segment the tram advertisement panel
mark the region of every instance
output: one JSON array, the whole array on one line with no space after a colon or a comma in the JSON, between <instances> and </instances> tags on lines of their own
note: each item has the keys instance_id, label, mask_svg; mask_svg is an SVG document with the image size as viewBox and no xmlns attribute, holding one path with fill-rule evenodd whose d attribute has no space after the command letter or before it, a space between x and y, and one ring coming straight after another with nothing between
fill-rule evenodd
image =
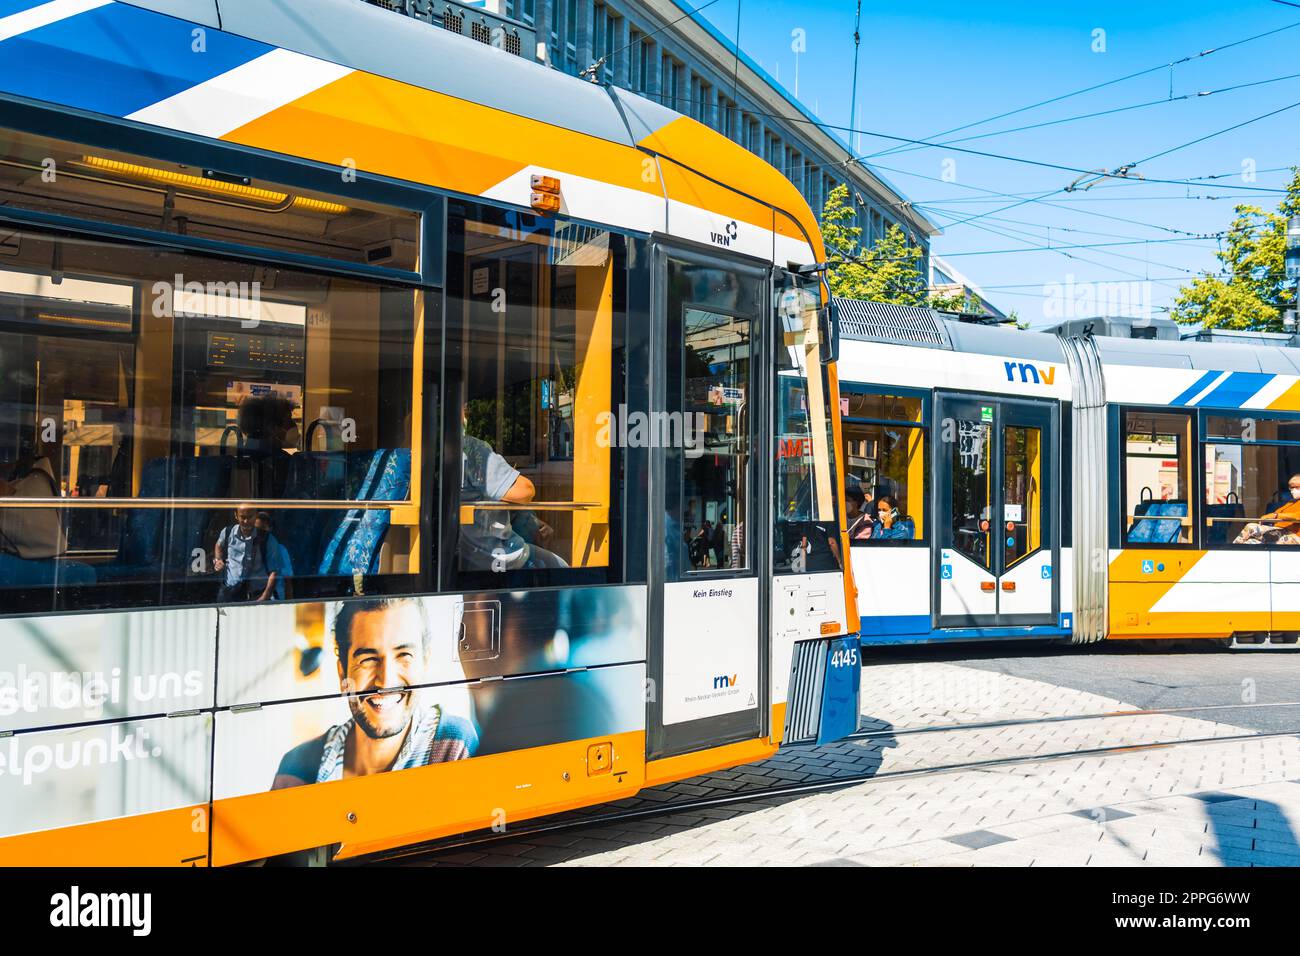
<instances>
[{"instance_id":1,"label":"tram advertisement panel","mask_svg":"<svg viewBox=\"0 0 1300 956\"><path fill-rule=\"evenodd\" d=\"M217 614L212 608L120 614L95 614L0 620L0 732L9 735L0 739L0 837L206 803L208 796L212 714L200 712L213 706Z\"/></svg>"},{"instance_id":2,"label":"tram advertisement panel","mask_svg":"<svg viewBox=\"0 0 1300 956\"><path fill-rule=\"evenodd\" d=\"M132 613L75 615L0 620L0 733L212 707L217 615L212 608L194 609Z\"/></svg>"},{"instance_id":3,"label":"tram advertisement panel","mask_svg":"<svg viewBox=\"0 0 1300 956\"><path fill-rule=\"evenodd\" d=\"M417 598L375 598L264 609L241 607L228 609L222 631L214 799L330 781L640 729L644 727L644 589L596 588L580 590ZM284 618L268 628L267 610Z\"/></svg>"},{"instance_id":4,"label":"tram advertisement panel","mask_svg":"<svg viewBox=\"0 0 1300 956\"><path fill-rule=\"evenodd\" d=\"M168 611L78 615L0 621L0 734L0 806L0 837L205 804L214 799L638 730L644 727L645 590L639 586L418 598L361 598L343 602L269 603Z\"/></svg>"}]
</instances>

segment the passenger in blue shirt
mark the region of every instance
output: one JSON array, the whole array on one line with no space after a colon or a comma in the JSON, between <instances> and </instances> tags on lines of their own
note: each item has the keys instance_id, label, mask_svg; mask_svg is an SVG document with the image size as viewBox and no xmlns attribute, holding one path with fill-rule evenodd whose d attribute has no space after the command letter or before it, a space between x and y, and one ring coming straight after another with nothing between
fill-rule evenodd
<instances>
[{"instance_id":1,"label":"passenger in blue shirt","mask_svg":"<svg viewBox=\"0 0 1300 956\"><path fill-rule=\"evenodd\" d=\"M257 513L256 526L258 532L265 535L268 554L267 562L269 567L277 568L274 595L275 600L284 600L286 596L285 582L294 574L290 556L287 549L272 533L271 518L268 512L262 511Z\"/></svg>"},{"instance_id":2,"label":"passenger in blue shirt","mask_svg":"<svg viewBox=\"0 0 1300 956\"><path fill-rule=\"evenodd\" d=\"M276 593L276 584L287 571L282 560L284 549L270 533L257 530L257 510L251 504L241 504L235 512L236 524L223 529L216 543L214 569L222 574L222 585L218 594L218 602L223 603L249 601L261 602L271 599Z\"/></svg>"},{"instance_id":3,"label":"passenger in blue shirt","mask_svg":"<svg viewBox=\"0 0 1300 956\"><path fill-rule=\"evenodd\" d=\"M915 526L911 517L901 515L895 497L888 495L882 495L876 500L877 518L873 524L871 540L911 540L915 538Z\"/></svg>"}]
</instances>

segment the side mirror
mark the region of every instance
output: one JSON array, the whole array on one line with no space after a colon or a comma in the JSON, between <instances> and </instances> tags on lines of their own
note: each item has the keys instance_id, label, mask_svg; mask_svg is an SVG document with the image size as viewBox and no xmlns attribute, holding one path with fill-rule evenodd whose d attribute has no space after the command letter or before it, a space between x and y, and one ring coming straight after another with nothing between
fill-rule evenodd
<instances>
[{"instance_id":1,"label":"side mirror","mask_svg":"<svg viewBox=\"0 0 1300 956\"><path fill-rule=\"evenodd\" d=\"M839 357L839 331L838 310L833 298L829 298L827 303L819 312L820 336L820 355L822 363L837 362Z\"/></svg>"}]
</instances>

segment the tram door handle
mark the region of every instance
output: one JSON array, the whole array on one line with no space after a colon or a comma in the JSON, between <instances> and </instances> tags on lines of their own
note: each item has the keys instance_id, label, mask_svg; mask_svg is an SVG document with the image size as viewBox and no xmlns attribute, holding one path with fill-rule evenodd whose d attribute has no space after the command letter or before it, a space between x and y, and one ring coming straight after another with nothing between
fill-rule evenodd
<instances>
[{"instance_id":1,"label":"tram door handle","mask_svg":"<svg viewBox=\"0 0 1300 956\"><path fill-rule=\"evenodd\" d=\"M984 592L994 592L996 589L996 583L993 581L985 581L981 583L981 590Z\"/></svg>"}]
</instances>

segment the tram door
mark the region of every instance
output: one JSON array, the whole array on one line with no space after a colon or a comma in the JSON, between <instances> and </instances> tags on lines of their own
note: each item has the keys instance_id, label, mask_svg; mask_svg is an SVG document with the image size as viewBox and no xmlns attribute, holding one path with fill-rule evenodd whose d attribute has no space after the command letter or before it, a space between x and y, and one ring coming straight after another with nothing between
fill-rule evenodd
<instances>
[{"instance_id":1,"label":"tram door","mask_svg":"<svg viewBox=\"0 0 1300 956\"><path fill-rule=\"evenodd\" d=\"M767 434L770 350L763 343L769 327L770 277L767 271L699 253L656 246L650 394L650 473L648 511L651 544L648 613L648 755L664 756L760 736L765 729L767 675L764 632L768 562L764 524L769 518L761 506L762 470L770 458L759 445Z\"/></svg>"},{"instance_id":2,"label":"tram door","mask_svg":"<svg viewBox=\"0 0 1300 956\"><path fill-rule=\"evenodd\" d=\"M1059 605L1056 463L1056 404L969 396L938 396L935 416L941 430L940 454L936 456L938 511L935 569L938 627L1016 627L1057 624Z\"/></svg>"}]
</instances>

